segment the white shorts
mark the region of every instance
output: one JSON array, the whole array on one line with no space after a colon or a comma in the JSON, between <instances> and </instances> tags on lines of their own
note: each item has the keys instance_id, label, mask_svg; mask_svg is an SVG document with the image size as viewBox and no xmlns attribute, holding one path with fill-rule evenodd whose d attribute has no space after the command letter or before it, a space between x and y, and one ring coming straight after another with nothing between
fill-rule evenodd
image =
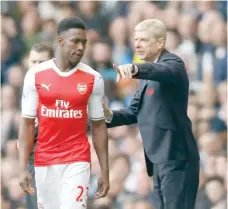
<instances>
[{"instance_id":1,"label":"white shorts","mask_svg":"<svg viewBox=\"0 0 228 209\"><path fill-rule=\"evenodd\" d=\"M90 175L90 163L86 162L77 162L75 163L65 164L59 165L55 165L43 167L35 167L35 175L37 191L38 205L38 209L86 209L87 205L87 199L88 195L87 194L89 185Z\"/></svg>"}]
</instances>

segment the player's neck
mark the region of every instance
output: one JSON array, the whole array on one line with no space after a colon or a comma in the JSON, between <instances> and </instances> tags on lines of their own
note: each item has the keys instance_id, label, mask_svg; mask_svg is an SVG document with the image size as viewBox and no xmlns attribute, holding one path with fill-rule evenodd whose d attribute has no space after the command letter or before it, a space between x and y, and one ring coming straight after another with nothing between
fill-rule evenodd
<instances>
[{"instance_id":1,"label":"player's neck","mask_svg":"<svg viewBox=\"0 0 228 209\"><path fill-rule=\"evenodd\" d=\"M63 72L67 72L75 68L75 66L79 63L72 63L67 60L68 59L62 59L64 58L56 57L58 58L54 59L54 61L58 69Z\"/></svg>"}]
</instances>

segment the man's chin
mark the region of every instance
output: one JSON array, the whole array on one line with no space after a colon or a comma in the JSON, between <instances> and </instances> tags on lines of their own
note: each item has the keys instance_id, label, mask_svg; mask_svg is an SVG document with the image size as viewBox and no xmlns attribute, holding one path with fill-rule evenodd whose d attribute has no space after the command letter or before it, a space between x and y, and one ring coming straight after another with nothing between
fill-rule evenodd
<instances>
[{"instance_id":1,"label":"man's chin","mask_svg":"<svg viewBox=\"0 0 228 209\"><path fill-rule=\"evenodd\" d=\"M146 60L145 59L145 56L142 56L138 55L138 58L142 61Z\"/></svg>"},{"instance_id":2,"label":"man's chin","mask_svg":"<svg viewBox=\"0 0 228 209\"><path fill-rule=\"evenodd\" d=\"M73 60L71 60L71 64L73 65L77 65L80 61L82 59L76 59L78 60L75 59Z\"/></svg>"}]
</instances>

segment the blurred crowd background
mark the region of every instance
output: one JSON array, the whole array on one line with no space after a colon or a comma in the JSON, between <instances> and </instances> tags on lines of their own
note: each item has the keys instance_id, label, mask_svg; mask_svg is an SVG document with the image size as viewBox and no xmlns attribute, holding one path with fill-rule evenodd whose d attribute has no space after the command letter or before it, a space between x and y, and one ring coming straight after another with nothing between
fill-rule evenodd
<instances>
[{"instance_id":1,"label":"blurred crowd background","mask_svg":"<svg viewBox=\"0 0 228 209\"><path fill-rule=\"evenodd\" d=\"M96 1L61 1L56 2L44 1L37 2L27 1L7 2L1 1L1 116L1 199L2 209L24 209L24 195L18 184L18 154L15 148L15 141L18 136L18 128L20 117L20 99L24 75L28 69L27 64L28 52L33 44L42 42L52 45L55 50L56 27L59 21L65 17L79 16L85 21L88 27L88 45L83 61L101 73L105 81L105 93L111 109L118 109L128 105L138 85L138 80L126 80L116 83L116 74L112 67L112 63L123 64L141 62L134 53L132 38L134 27L140 21L150 18L157 18L164 22L168 30L166 48L170 51L180 56L185 62L190 81L189 101L188 114L192 121L194 133L200 150L201 162L200 185L195 209L226 209L227 190L226 186L227 180L226 170L227 166L227 44L227 1L188 1L176 2L168 1L146 2L110 1L106 2ZM88 209L153 209L151 197L153 181L147 176L141 139L137 126L123 126L109 129L110 174L111 187L107 197L93 202L92 197L96 190L96 178L99 174L100 168L93 147L91 148L92 156L92 167L91 186L89 192L90 199ZM88 125L88 133L91 142L90 129Z\"/></svg>"}]
</instances>

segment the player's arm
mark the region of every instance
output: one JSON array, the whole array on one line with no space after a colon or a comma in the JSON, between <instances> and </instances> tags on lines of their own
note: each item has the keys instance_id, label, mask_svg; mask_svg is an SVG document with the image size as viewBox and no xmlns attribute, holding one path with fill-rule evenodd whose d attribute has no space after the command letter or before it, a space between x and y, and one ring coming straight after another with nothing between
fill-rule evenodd
<instances>
[{"instance_id":1,"label":"player's arm","mask_svg":"<svg viewBox=\"0 0 228 209\"><path fill-rule=\"evenodd\" d=\"M98 181L98 191L95 197L97 198L104 197L107 193L109 189L109 174L108 153L108 134L106 125L105 120L104 113L102 105L102 101L104 94L104 84L103 80L101 76L97 76L95 80L93 91L89 101L88 111L89 113L89 117L91 121L92 125L92 139L93 143L99 162L101 169L101 177Z\"/></svg>"},{"instance_id":2,"label":"player's arm","mask_svg":"<svg viewBox=\"0 0 228 209\"><path fill-rule=\"evenodd\" d=\"M38 98L36 89L35 84L35 76L33 71L34 69L28 71L25 77L24 82L22 98L22 115L19 130L19 163L22 175L21 179L20 180L20 184L22 188L25 192L31 193L32 186L28 185L29 184L31 179L29 174L28 173L27 167L29 158L33 145L34 141L35 129L35 121L37 109Z\"/></svg>"},{"instance_id":3,"label":"player's arm","mask_svg":"<svg viewBox=\"0 0 228 209\"><path fill-rule=\"evenodd\" d=\"M30 154L31 153L34 141L35 130L35 120L32 118L28 118L22 117L20 122L19 131L19 154L20 166L21 170L23 170L27 169L27 166Z\"/></svg>"}]
</instances>

